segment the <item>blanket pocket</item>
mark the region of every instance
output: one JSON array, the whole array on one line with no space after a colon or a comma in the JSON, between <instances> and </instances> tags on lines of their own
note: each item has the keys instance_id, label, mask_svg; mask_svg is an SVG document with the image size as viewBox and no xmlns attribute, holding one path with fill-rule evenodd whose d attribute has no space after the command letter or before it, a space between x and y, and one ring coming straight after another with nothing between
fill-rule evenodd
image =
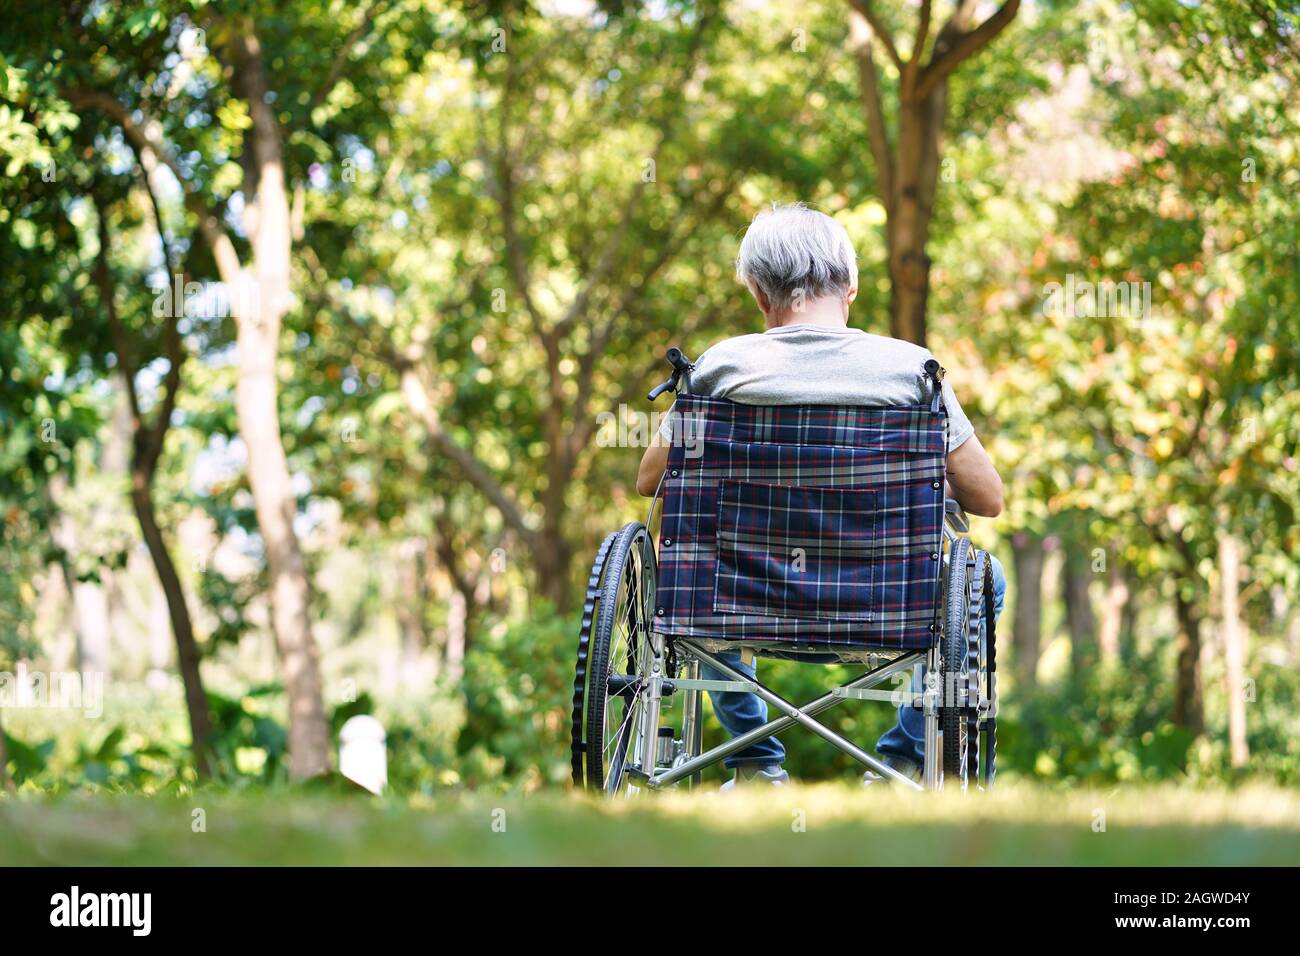
<instances>
[{"instance_id":1,"label":"blanket pocket","mask_svg":"<svg viewBox=\"0 0 1300 956\"><path fill-rule=\"evenodd\" d=\"M878 611L879 598L873 586L878 494L872 490L767 484L726 480L719 484L713 612L771 616L809 620L870 622Z\"/></svg>"}]
</instances>

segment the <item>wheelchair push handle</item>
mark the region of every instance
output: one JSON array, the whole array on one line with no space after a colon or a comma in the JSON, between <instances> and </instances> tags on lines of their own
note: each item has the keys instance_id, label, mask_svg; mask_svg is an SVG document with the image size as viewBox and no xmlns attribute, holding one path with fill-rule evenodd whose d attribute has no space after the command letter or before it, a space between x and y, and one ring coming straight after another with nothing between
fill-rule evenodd
<instances>
[{"instance_id":1,"label":"wheelchair push handle","mask_svg":"<svg viewBox=\"0 0 1300 956\"><path fill-rule=\"evenodd\" d=\"M676 392L679 386L681 377L685 372L691 370L694 366L682 351L676 347L670 347L666 354L666 359L673 368L670 378L654 388L647 394L647 399L653 403L660 395L669 390Z\"/></svg>"},{"instance_id":2,"label":"wheelchair push handle","mask_svg":"<svg viewBox=\"0 0 1300 956\"><path fill-rule=\"evenodd\" d=\"M946 372L935 358L929 358L923 365L923 372L930 381L932 386L932 394L930 408L932 414L938 414L942 398L942 386Z\"/></svg>"}]
</instances>

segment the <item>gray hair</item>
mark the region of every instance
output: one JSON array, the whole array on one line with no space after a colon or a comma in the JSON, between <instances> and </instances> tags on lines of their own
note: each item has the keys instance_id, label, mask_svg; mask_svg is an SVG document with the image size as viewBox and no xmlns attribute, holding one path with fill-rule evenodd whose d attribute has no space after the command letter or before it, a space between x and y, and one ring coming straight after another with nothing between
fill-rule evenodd
<instances>
[{"instance_id":1,"label":"gray hair","mask_svg":"<svg viewBox=\"0 0 1300 956\"><path fill-rule=\"evenodd\" d=\"M774 203L756 216L743 237L736 261L736 275L751 291L760 290L774 311L785 312L802 302L828 295L845 295L857 282L856 255L845 229L832 218L801 203L789 204Z\"/></svg>"}]
</instances>

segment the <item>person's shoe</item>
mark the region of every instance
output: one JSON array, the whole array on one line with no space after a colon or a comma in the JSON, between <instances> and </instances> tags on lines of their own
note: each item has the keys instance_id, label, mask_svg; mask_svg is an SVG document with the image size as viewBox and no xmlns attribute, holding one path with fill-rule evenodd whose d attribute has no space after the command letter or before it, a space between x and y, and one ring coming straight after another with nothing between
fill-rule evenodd
<instances>
[{"instance_id":1,"label":"person's shoe","mask_svg":"<svg viewBox=\"0 0 1300 956\"><path fill-rule=\"evenodd\" d=\"M721 791L730 791L736 787L754 783L765 783L771 785L782 785L789 782L789 774L778 764L773 764L758 766L750 764L737 767L732 780L726 782L721 786Z\"/></svg>"},{"instance_id":2,"label":"person's shoe","mask_svg":"<svg viewBox=\"0 0 1300 956\"><path fill-rule=\"evenodd\" d=\"M914 782L920 784L923 776L923 767L909 759L893 755L883 755L882 762ZM885 780L883 776L868 769L863 776L863 786L869 786Z\"/></svg>"}]
</instances>

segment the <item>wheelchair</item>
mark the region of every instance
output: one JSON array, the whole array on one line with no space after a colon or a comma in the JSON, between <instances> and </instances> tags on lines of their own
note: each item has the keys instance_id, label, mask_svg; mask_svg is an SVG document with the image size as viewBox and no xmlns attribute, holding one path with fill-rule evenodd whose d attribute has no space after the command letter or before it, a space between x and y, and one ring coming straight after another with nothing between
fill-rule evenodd
<instances>
[{"instance_id":1,"label":"wheelchair","mask_svg":"<svg viewBox=\"0 0 1300 956\"><path fill-rule=\"evenodd\" d=\"M966 515L946 493L947 414L942 401L943 369L931 358L921 370L931 400L916 406L750 406L679 390L681 376L693 367L679 349L668 349L673 375L648 395L651 402L668 389L678 393L673 412L676 427L668 463L645 522L631 522L604 538L591 568L582 609L572 707L572 778L576 786L613 797L700 783L703 769L765 737L797 727L813 732L892 784L916 790L990 788L995 776L997 695L992 571L987 553L972 547ZM815 719L845 700L881 701L917 708L924 716L924 768L918 784ZM800 706L788 701L717 656L733 649L752 656L845 663L866 669L847 682ZM742 691L757 694L776 714L767 724L703 752L703 692ZM651 530L658 505L662 504L658 549ZM702 678L705 665L724 679Z\"/></svg>"}]
</instances>

